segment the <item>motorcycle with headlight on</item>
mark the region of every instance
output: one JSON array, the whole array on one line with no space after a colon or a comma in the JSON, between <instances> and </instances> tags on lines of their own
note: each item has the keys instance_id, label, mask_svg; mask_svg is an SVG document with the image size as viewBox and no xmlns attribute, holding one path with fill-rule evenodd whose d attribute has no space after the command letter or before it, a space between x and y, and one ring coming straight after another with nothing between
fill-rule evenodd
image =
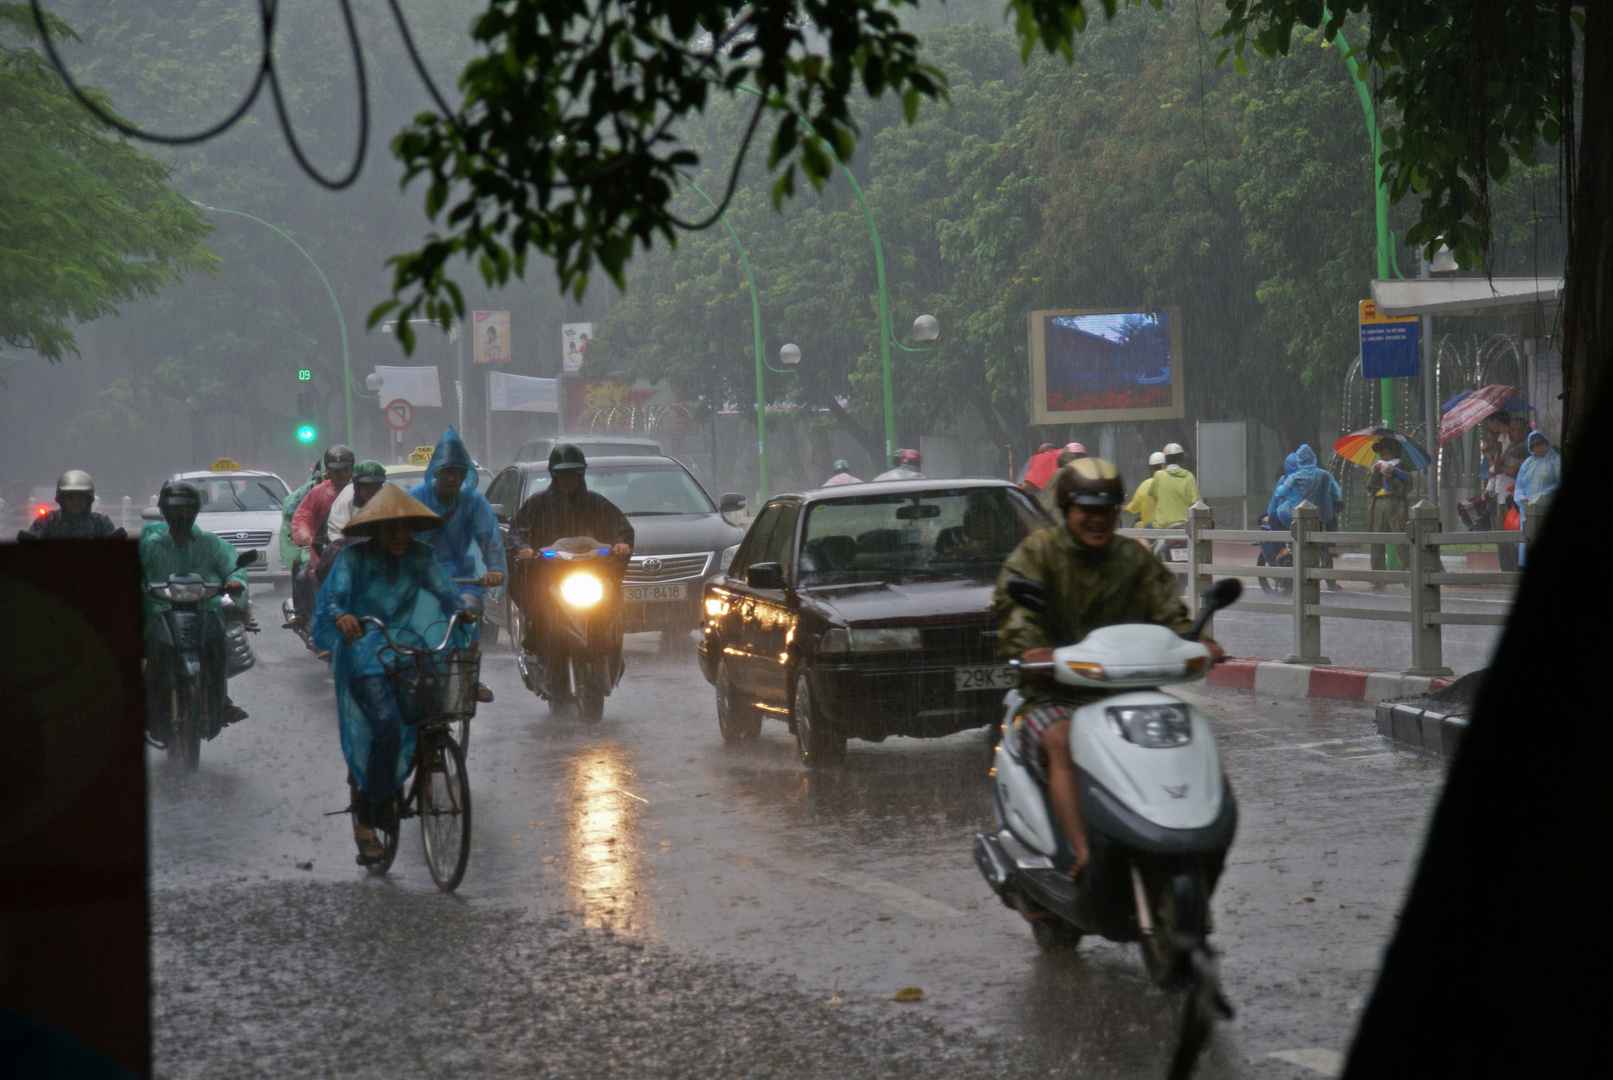
<instances>
[{"instance_id":1,"label":"motorcycle with headlight on","mask_svg":"<svg viewBox=\"0 0 1613 1080\"><path fill-rule=\"evenodd\" d=\"M521 649L517 664L526 686L549 702L551 714L559 715L575 707L581 720L589 724L601 720L604 701L623 675L620 585L627 559L612 555L611 546L587 536L561 539L537 552L524 565L522 590L539 629L537 654Z\"/></svg>"},{"instance_id":2,"label":"motorcycle with headlight on","mask_svg":"<svg viewBox=\"0 0 1613 1080\"><path fill-rule=\"evenodd\" d=\"M1208 591L1197 623L1184 635L1153 624L1119 624L1096 629L1076 644L1056 648L1049 663L1008 662L1020 670L1048 672L1057 682L1102 695L1072 711L1070 741L1089 844L1089 862L1074 879L1067 874L1074 857L1049 804L1044 763L1022 738L1016 719L1024 700L1017 689L1006 695L1004 725L991 772L996 831L976 836L973 853L979 869L1001 901L1029 919L1037 945L1048 951L1068 950L1090 932L1115 942L1138 942L1150 978L1164 988L1190 988L1175 1076L1190 1068L1215 1015L1232 1015L1217 985L1213 955L1208 946L1211 897L1236 829L1236 802L1219 760L1214 733L1202 713L1157 687L1199 679L1210 669L1209 650L1197 640L1210 615L1236 601L1242 585L1227 578ZM1016 577L1005 586L1017 603L1055 619L1043 585Z\"/></svg>"}]
</instances>

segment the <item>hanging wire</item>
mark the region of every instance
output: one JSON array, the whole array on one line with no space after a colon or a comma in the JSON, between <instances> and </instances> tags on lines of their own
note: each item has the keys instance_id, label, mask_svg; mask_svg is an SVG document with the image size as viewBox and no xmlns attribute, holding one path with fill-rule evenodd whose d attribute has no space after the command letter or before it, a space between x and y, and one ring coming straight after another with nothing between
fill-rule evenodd
<instances>
[{"instance_id":1,"label":"hanging wire","mask_svg":"<svg viewBox=\"0 0 1613 1080\"><path fill-rule=\"evenodd\" d=\"M166 145L192 145L210 140L228 131L249 111L267 84L275 108L278 122L297 165L314 181L329 190L342 190L357 180L366 155L369 132L369 106L366 70L350 0L338 0L355 65L358 94L359 130L357 144L350 166L344 174L334 179L321 174L308 160L296 138L286 110L274 57L274 38L279 0L259 0L260 57L251 87L242 100L223 119L202 131L181 135L152 132L129 123L91 99L68 70L57 49L39 0L29 0L34 22L46 54L73 97L98 120L130 138Z\"/></svg>"}]
</instances>

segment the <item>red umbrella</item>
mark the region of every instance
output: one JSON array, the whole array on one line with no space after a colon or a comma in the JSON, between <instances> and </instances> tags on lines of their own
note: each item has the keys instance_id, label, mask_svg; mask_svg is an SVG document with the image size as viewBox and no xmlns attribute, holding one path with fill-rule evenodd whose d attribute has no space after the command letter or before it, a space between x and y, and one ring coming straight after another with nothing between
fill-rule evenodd
<instances>
[{"instance_id":1,"label":"red umbrella","mask_svg":"<svg viewBox=\"0 0 1613 1080\"><path fill-rule=\"evenodd\" d=\"M1034 455L1027 464L1024 481L1040 489L1044 487L1058 469L1058 457L1065 451L1062 446Z\"/></svg>"},{"instance_id":2,"label":"red umbrella","mask_svg":"<svg viewBox=\"0 0 1613 1080\"><path fill-rule=\"evenodd\" d=\"M1439 424L1439 444L1443 446L1473 427L1485 418L1501 410L1504 405L1520 391L1518 387L1496 384L1491 384L1472 393L1446 412Z\"/></svg>"}]
</instances>

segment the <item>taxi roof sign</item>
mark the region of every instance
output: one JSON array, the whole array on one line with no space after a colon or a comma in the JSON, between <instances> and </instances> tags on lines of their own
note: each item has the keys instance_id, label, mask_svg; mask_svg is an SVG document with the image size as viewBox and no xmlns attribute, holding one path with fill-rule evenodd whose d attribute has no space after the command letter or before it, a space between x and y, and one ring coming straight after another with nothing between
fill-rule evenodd
<instances>
[{"instance_id":1,"label":"taxi roof sign","mask_svg":"<svg viewBox=\"0 0 1613 1080\"><path fill-rule=\"evenodd\" d=\"M435 448L431 446L421 446L414 449L407 457L407 462L412 465L425 465L429 464Z\"/></svg>"},{"instance_id":2,"label":"taxi roof sign","mask_svg":"<svg viewBox=\"0 0 1613 1080\"><path fill-rule=\"evenodd\" d=\"M240 471L240 466L236 461L228 457L220 457L212 462L210 466L210 471L218 472L229 471Z\"/></svg>"}]
</instances>

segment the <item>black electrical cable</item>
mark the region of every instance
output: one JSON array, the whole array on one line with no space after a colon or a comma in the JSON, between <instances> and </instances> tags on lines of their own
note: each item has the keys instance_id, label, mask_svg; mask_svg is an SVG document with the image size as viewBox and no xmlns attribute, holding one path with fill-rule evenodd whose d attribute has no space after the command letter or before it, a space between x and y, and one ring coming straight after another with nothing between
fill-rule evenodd
<instances>
[{"instance_id":1,"label":"black electrical cable","mask_svg":"<svg viewBox=\"0 0 1613 1080\"><path fill-rule=\"evenodd\" d=\"M668 211L667 218L674 225L689 231L700 231L708 228L720 221L724 212L736 193L738 180L747 156L748 147L766 106L766 98L758 100L737 153L723 197L708 217L703 220L694 222L685 221Z\"/></svg>"},{"instance_id":2,"label":"black electrical cable","mask_svg":"<svg viewBox=\"0 0 1613 1080\"><path fill-rule=\"evenodd\" d=\"M102 122L129 137L169 145L186 145L204 142L227 131L251 108L262 89L269 72L269 41L274 14L272 2L259 0L263 24L262 34L264 46L252 87L244 99L219 123L201 132L188 135L166 135L145 131L106 111L84 93L61 60L49 31L39 0L29 0L36 27L47 55L70 92L83 107Z\"/></svg>"},{"instance_id":3,"label":"black electrical cable","mask_svg":"<svg viewBox=\"0 0 1613 1080\"><path fill-rule=\"evenodd\" d=\"M338 0L342 13L355 65L358 90L359 135L352 162L346 174L338 180L327 179L306 158L294 133L282 98L278 73L273 61L272 38L266 36L265 47L267 78L280 127L293 156L304 172L317 183L330 190L343 190L356 181L366 156L369 132L369 108L367 82L360 41L351 9L351 0ZM267 9L278 0L260 0Z\"/></svg>"},{"instance_id":4,"label":"black electrical cable","mask_svg":"<svg viewBox=\"0 0 1613 1080\"><path fill-rule=\"evenodd\" d=\"M365 158L369 131L369 109L366 72L350 0L339 0L356 67L359 96L359 139L352 164L342 178L332 180L319 173L307 159L296 140L284 105L273 55L273 39L277 16L278 0L259 0L261 49L257 72L246 96L224 119L199 132L179 136L147 131L106 110L86 94L68 70L56 48L40 0L29 0L34 22L46 54L68 90L83 107L103 123L130 138L166 145L192 145L210 140L228 131L250 110L267 83L281 128L295 160L305 173L318 184L332 190L343 190L356 180Z\"/></svg>"}]
</instances>

